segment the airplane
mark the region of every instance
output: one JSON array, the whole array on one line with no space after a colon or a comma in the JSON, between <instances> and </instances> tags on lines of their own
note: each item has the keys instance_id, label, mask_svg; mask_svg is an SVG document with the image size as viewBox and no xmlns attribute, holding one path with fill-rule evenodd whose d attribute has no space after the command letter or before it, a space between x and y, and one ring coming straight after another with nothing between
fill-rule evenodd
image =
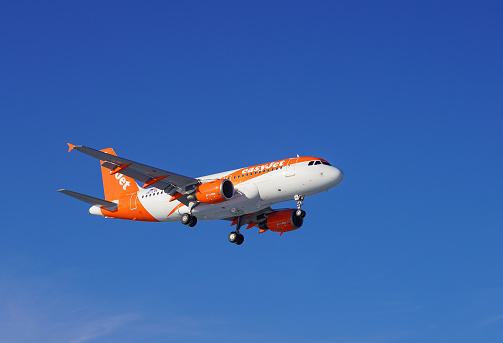
<instances>
[{"instance_id":1,"label":"airplane","mask_svg":"<svg viewBox=\"0 0 503 343\"><path fill-rule=\"evenodd\" d=\"M98 150L85 146L78 146L68 143L69 151L76 150L100 160L105 199L101 199L64 189L57 190L62 193L92 205L88 213L109 218L114 218L138 221L161 222L179 222L193 228L199 220L228 220L235 229L228 236L229 242L239 245L243 243L244 237L240 230L246 224L246 230L256 226L261 234L266 231L279 232L280 237L283 233L299 229L302 225L306 213L301 207L305 198L326 191L340 184L344 177L343 172L323 159L314 157L294 157L205 176L194 178L138 163L118 156L112 148ZM297 209L272 209L270 205L295 199L297 205ZM136 181L143 183L141 187Z\"/></svg>"}]
</instances>

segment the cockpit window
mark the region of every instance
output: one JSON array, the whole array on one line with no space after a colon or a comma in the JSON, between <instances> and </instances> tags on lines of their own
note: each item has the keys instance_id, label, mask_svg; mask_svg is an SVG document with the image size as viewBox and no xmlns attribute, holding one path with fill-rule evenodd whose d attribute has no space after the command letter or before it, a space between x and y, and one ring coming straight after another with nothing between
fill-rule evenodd
<instances>
[{"instance_id":1,"label":"cockpit window","mask_svg":"<svg viewBox=\"0 0 503 343\"><path fill-rule=\"evenodd\" d=\"M310 161L308 164L308 166L316 165L320 165L321 164L330 166L332 165L328 162L326 161L322 161L319 160L315 161Z\"/></svg>"}]
</instances>

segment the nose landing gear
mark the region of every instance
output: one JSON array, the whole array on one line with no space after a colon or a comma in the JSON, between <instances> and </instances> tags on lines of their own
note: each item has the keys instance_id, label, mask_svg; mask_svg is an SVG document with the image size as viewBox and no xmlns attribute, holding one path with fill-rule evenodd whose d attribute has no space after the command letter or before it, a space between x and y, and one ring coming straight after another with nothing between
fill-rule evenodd
<instances>
[{"instance_id":1,"label":"nose landing gear","mask_svg":"<svg viewBox=\"0 0 503 343\"><path fill-rule=\"evenodd\" d=\"M297 208L298 208L295 213L296 216L302 218L303 218L306 216L306 212L301 209L302 204L305 197L304 195L295 195L294 198L297 204Z\"/></svg>"}]
</instances>

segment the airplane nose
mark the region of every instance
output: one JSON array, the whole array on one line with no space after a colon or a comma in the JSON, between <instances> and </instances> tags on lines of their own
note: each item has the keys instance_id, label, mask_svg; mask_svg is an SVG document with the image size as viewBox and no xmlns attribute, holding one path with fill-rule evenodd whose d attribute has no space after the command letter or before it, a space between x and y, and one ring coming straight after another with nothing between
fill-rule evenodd
<instances>
[{"instance_id":1,"label":"airplane nose","mask_svg":"<svg viewBox=\"0 0 503 343\"><path fill-rule=\"evenodd\" d=\"M332 187L334 187L341 183L344 178L344 173L339 169L335 167L331 167L333 168L332 171L331 179L330 180L332 184Z\"/></svg>"}]
</instances>

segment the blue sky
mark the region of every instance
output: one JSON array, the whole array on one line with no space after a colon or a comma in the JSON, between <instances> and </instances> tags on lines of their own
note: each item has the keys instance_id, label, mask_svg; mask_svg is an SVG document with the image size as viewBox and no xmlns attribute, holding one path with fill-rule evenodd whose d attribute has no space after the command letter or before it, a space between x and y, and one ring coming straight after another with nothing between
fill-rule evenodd
<instances>
[{"instance_id":1,"label":"blue sky","mask_svg":"<svg viewBox=\"0 0 503 343\"><path fill-rule=\"evenodd\" d=\"M40 2L18 1L0 5L0 89L3 213L0 247L0 342L281 342L383 343L388 342L496 342L503 337L502 205L503 87L502 5L497 1L425 2L260 1L172 2ZM86 214L89 206L55 192L62 187L99 197L103 194L98 162L78 152L67 153L67 142L99 148L113 147L122 156L193 177L298 155L321 156L346 172L344 182L328 192L307 199L303 208L308 212L303 228L281 236L249 230L241 247L227 243L229 222L200 222L194 230L177 223L141 223L104 219Z\"/></svg>"}]
</instances>

